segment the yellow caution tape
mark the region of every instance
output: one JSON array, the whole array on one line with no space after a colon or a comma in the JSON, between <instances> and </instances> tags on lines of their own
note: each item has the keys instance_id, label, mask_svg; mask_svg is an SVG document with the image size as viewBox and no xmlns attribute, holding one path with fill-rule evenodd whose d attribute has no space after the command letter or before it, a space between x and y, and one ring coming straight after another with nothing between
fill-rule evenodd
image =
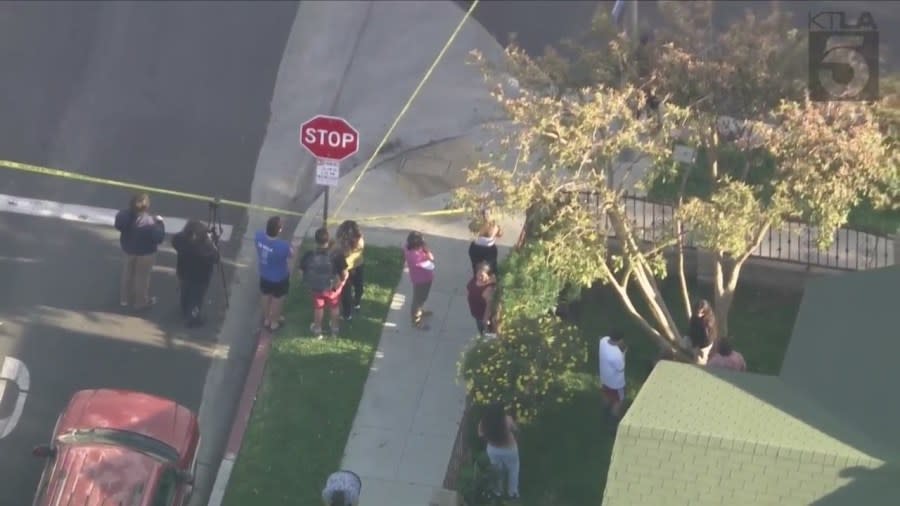
<instances>
[{"instance_id":1,"label":"yellow caution tape","mask_svg":"<svg viewBox=\"0 0 900 506\"><path fill-rule=\"evenodd\" d=\"M237 201L204 195L142 185L81 174L63 170L27 164L5 160L0 160L0 167L9 169L90 183L123 188L136 191L165 195L223 205L258 211L302 217L304 213L258 205Z\"/></svg>"},{"instance_id":2,"label":"yellow caution tape","mask_svg":"<svg viewBox=\"0 0 900 506\"><path fill-rule=\"evenodd\" d=\"M375 159L385 145L402 118L406 113L448 50L466 22L479 4L480 0L474 0L474 1L446 42L410 96L405 104L396 117L379 144L370 157L333 213L335 216L339 215L342 209L364 175L373 163Z\"/></svg>"},{"instance_id":3,"label":"yellow caution tape","mask_svg":"<svg viewBox=\"0 0 900 506\"><path fill-rule=\"evenodd\" d=\"M89 183L117 187L142 192L165 195L251 210L283 215L302 217L305 213L272 207L264 206L205 195L179 191L96 177L63 170L5 160L0 160L0 167L10 170L14 170ZM464 209L449 209L423 212L388 215L364 216L349 218L360 222L380 221L413 217L426 217L459 215L464 213ZM329 220L329 224L335 224L342 220Z\"/></svg>"}]
</instances>

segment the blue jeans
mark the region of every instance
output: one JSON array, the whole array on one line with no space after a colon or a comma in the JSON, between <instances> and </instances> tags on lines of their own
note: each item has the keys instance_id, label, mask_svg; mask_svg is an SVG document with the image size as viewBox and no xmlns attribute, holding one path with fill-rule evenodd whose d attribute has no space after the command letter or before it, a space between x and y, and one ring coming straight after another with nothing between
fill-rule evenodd
<instances>
[{"instance_id":1,"label":"blue jeans","mask_svg":"<svg viewBox=\"0 0 900 506\"><path fill-rule=\"evenodd\" d=\"M501 474L500 482L495 489L496 492L502 494L503 490L502 486L505 481L506 488L506 494L511 497L519 497L519 472L520 462L517 446L501 448L488 444L487 447L487 454L493 467L499 470Z\"/></svg>"}]
</instances>

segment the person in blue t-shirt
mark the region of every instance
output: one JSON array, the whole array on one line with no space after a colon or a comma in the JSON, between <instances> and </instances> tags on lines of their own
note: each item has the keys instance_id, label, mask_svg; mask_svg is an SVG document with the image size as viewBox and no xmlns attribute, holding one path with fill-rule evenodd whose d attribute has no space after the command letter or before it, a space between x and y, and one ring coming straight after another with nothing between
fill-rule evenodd
<instances>
[{"instance_id":1,"label":"person in blue t-shirt","mask_svg":"<svg viewBox=\"0 0 900 506\"><path fill-rule=\"evenodd\" d=\"M290 262L294 252L291 244L287 241L278 237L283 229L282 219L278 216L270 217L267 222L265 231L257 231L255 235L255 243L258 259L258 269L260 277L260 288L262 295L263 326L272 331L277 330L283 322L281 314L285 297L289 292L290 270Z\"/></svg>"}]
</instances>

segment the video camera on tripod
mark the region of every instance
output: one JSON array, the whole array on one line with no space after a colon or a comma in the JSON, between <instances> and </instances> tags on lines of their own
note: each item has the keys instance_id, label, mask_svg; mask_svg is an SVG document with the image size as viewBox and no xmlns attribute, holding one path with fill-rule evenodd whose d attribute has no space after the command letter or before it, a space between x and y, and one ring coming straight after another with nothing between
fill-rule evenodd
<instances>
[{"instance_id":1,"label":"video camera on tripod","mask_svg":"<svg viewBox=\"0 0 900 506\"><path fill-rule=\"evenodd\" d=\"M229 296L227 283L223 265L221 259L221 254L219 250L219 241L223 232L223 226L218 212L220 204L220 199L216 198L215 200L208 202L208 233L216 250L218 259L217 263L220 276L222 282L226 309L229 307Z\"/></svg>"}]
</instances>

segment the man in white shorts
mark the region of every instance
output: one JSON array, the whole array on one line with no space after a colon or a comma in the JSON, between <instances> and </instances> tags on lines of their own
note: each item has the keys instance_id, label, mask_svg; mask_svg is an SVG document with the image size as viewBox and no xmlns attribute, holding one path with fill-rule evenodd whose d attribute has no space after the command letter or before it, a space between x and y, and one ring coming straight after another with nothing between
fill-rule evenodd
<instances>
[{"instance_id":1,"label":"man in white shorts","mask_svg":"<svg viewBox=\"0 0 900 506\"><path fill-rule=\"evenodd\" d=\"M613 331L610 335L600 339L598 358L602 393L614 418L615 423L621 420L625 397L625 354L627 347L619 332Z\"/></svg>"}]
</instances>

